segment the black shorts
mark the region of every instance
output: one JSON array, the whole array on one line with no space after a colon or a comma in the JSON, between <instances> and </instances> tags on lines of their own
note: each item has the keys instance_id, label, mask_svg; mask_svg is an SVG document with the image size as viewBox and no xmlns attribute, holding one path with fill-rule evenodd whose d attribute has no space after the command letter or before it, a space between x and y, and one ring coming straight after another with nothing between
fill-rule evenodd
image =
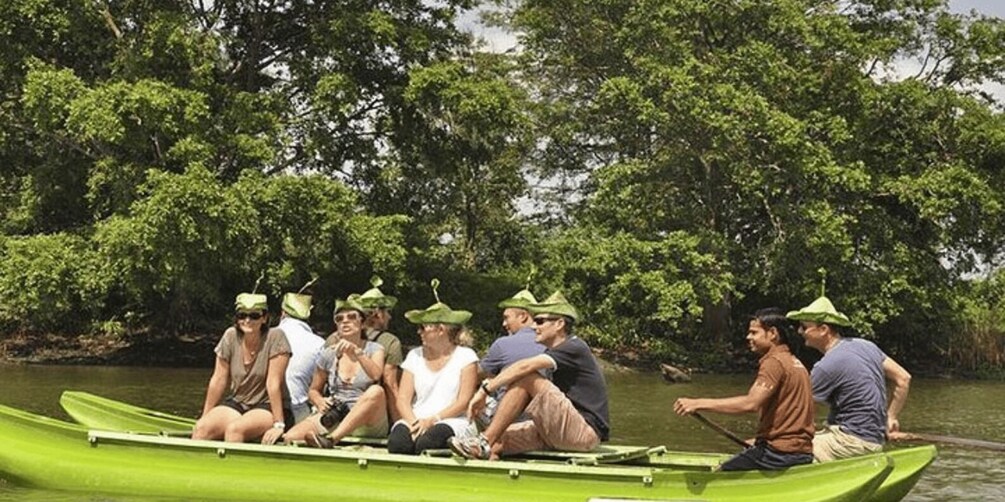
<instances>
[{"instance_id":1,"label":"black shorts","mask_svg":"<svg viewBox=\"0 0 1005 502\"><path fill-rule=\"evenodd\" d=\"M250 407L237 401L232 397L224 400L220 405L233 409L242 415L253 409L261 409L271 413L271 407L270 402L266 401ZM287 430L294 425L294 419L292 410L284 408L283 411L285 426Z\"/></svg>"},{"instance_id":2,"label":"black shorts","mask_svg":"<svg viewBox=\"0 0 1005 502\"><path fill-rule=\"evenodd\" d=\"M271 404L267 401L260 403L254 406L249 406L239 402L232 397L224 400L220 405L233 409L242 415L254 409L260 409L271 412Z\"/></svg>"}]
</instances>

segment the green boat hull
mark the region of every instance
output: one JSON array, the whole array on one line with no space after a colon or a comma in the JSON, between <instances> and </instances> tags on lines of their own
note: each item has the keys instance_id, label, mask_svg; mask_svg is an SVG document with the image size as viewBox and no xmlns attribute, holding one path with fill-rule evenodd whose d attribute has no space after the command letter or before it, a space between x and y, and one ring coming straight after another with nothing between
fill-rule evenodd
<instances>
[{"instance_id":1,"label":"green boat hull","mask_svg":"<svg viewBox=\"0 0 1005 502\"><path fill-rule=\"evenodd\" d=\"M585 466L546 461L466 461L461 459L395 455L371 448L332 450L230 443L92 430L0 405L0 476L12 483L38 488L93 494L210 499L273 500L320 497L353 500L434 500L441 501L542 500L559 501L598 498L642 500L852 501L866 499L892 471L892 461L886 454L792 468L784 471L728 473L671 469L652 466L607 465Z\"/></svg>"},{"instance_id":2,"label":"green boat hull","mask_svg":"<svg viewBox=\"0 0 1005 502\"><path fill-rule=\"evenodd\" d=\"M187 432L193 429L197 420L148 409L85 392L77 391L64 391L60 397L60 404L70 417L79 423L93 429L143 433L159 433L165 431Z\"/></svg>"},{"instance_id":3,"label":"green boat hull","mask_svg":"<svg viewBox=\"0 0 1005 502\"><path fill-rule=\"evenodd\" d=\"M189 432L196 421L192 419L168 414L136 406L85 392L65 391L60 398L60 403L70 416L85 426L95 429L152 433L162 433L166 431ZM727 454L674 451L657 448L645 450L645 454L639 455L639 447L612 446L603 446L592 454L580 454L565 452L537 452L527 456L532 460L554 461L580 465L613 462L629 465L646 465L663 469L710 471L732 456ZM893 450L886 452L892 461L894 468L875 492L868 497L869 501L882 502L902 500L916 484L925 470L934 460L937 454L935 447L929 446ZM356 442L348 438L350 444Z\"/></svg>"},{"instance_id":4,"label":"green boat hull","mask_svg":"<svg viewBox=\"0 0 1005 502\"><path fill-rule=\"evenodd\" d=\"M878 489L869 498L869 502L893 502L901 500L910 492L920 479L924 471L935 459L937 455L937 451L935 445L926 445L918 447L890 450L886 452L891 459L894 469Z\"/></svg>"},{"instance_id":5,"label":"green boat hull","mask_svg":"<svg viewBox=\"0 0 1005 502\"><path fill-rule=\"evenodd\" d=\"M64 391L60 398L60 404L73 419L91 429L125 432L157 434L167 436L188 436L195 423L194 419L168 414L81 391ZM663 447L650 449L633 446L604 445L594 452L583 454L571 452L534 452L526 457L535 460L556 461L582 465L617 462L631 464L650 465L650 453L659 467L689 470L711 470L732 456L727 454L692 452L669 452ZM367 445L376 446L385 445L386 441L370 438L347 437L341 443L345 445Z\"/></svg>"},{"instance_id":6,"label":"green boat hull","mask_svg":"<svg viewBox=\"0 0 1005 502\"><path fill-rule=\"evenodd\" d=\"M146 433L163 433L168 430L186 434L194 425L194 419L172 415L80 391L66 391L61 395L60 403L70 416L89 428L116 431L128 431ZM925 470L934 460L937 453L934 446L920 447L887 451L893 461L894 469L881 486L868 500L882 502L901 500L916 484ZM712 470L732 455L726 454L674 451L652 449L645 455L623 455L623 459L613 459L623 464L646 465L669 469L694 470ZM579 455L560 452L541 452L530 457L538 459L555 460L581 464L596 463L587 455ZM606 446L601 448L604 455L613 451L637 451L637 447ZM611 454L598 461L612 461ZM348 437L345 442L352 444L358 442Z\"/></svg>"}]
</instances>

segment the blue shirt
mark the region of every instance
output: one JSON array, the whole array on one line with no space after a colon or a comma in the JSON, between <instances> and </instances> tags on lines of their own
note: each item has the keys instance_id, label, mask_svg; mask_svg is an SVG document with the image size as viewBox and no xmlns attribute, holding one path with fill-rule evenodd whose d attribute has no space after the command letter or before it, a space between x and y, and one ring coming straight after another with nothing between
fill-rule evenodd
<instances>
[{"instance_id":1,"label":"blue shirt","mask_svg":"<svg viewBox=\"0 0 1005 502\"><path fill-rule=\"evenodd\" d=\"M487 374L498 375L503 369L520 360L538 355L544 352L545 346L535 341L536 334L534 329L527 327L523 327L513 334L500 337L493 342L484 358L479 363L481 369Z\"/></svg>"},{"instance_id":2,"label":"blue shirt","mask_svg":"<svg viewBox=\"0 0 1005 502\"><path fill-rule=\"evenodd\" d=\"M867 441L882 444L885 440L887 415L885 375L883 369L883 362L887 356L872 342L856 338L843 338L813 366L811 373L814 400L827 403L830 408L827 421L832 425L839 425L843 431Z\"/></svg>"}]
</instances>

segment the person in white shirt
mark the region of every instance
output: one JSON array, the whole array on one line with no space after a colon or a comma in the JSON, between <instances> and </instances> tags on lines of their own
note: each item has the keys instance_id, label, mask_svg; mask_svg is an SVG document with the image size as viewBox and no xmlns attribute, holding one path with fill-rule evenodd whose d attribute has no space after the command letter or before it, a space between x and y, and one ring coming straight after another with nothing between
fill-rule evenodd
<instances>
[{"instance_id":1,"label":"person in white shirt","mask_svg":"<svg viewBox=\"0 0 1005 502\"><path fill-rule=\"evenodd\" d=\"M324 339L316 334L306 322L309 318L312 306L312 296L304 294L288 293L283 297L281 318L278 327L285 335L292 351L292 355L286 370L285 379L288 395L288 408L292 414L294 423L299 423L311 414L311 404L308 398L308 392L314 372L316 361L324 344Z\"/></svg>"},{"instance_id":2,"label":"person in white shirt","mask_svg":"<svg viewBox=\"0 0 1005 502\"><path fill-rule=\"evenodd\" d=\"M437 302L425 310L414 310L404 313L407 320L417 325L422 345L410 351L401 367L403 371L397 402L400 418L392 427L388 439L389 453L419 454L428 449L446 449L449 438L466 433L468 422L465 416L466 406L477 386L477 355L471 348L460 345L466 333L465 325L472 315L469 311L454 310L440 301L436 292L440 281L433 279L432 284Z\"/></svg>"}]
</instances>

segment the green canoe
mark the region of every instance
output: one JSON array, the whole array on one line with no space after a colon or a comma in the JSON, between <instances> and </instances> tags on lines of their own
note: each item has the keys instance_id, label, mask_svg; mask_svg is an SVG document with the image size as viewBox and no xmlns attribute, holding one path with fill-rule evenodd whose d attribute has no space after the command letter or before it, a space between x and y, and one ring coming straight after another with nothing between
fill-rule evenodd
<instances>
[{"instance_id":1,"label":"green canoe","mask_svg":"<svg viewBox=\"0 0 1005 502\"><path fill-rule=\"evenodd\" d=\"M64 391L60 398L60 404L73 419L91 429L124 432L155 434L165 436L188 437L195 423L194 419L169 414L80 391ZM662 447L648 448L633 446L603 445L591 453L559 452L533 452L524 456L530 459L556 461L580 465L589 465L601 463L622 463L640 465L654 465L664 468L711 470L732 456L728 454L693 452L671 452ZM385 439L345 437L339 445L360 445L379 446L386 445Z\"/></svg>"},{"instance_id":2,"label":"green canoe","mask_svg":"<svg viewBox=\"0 0 1005 502\"><path fill-rule=\"evenodd\" d=\"M173 430L180 434L187 434L195 423L193 419L168 414L95 395L87 392L65 391L60 398L60 403L70 416L87 427L113 431L126 431L172 435ZM688 470L710 470L729 458L729 454L671 451L660 448L641 449L637 447L606 445L589 454L580 454L565 452L537 452L527 455L530 459L555 461L583 465L603 463L618 463L632 465L647 465L665 469ZM888 450L894 469L875 492L867 499L871 501L894 501L902 499L917 483L926 467L933 462L937 452L934 446ZM368 442L345 438L348 444Z\"/></svg>"},{"instance_id":3,"label":"green canoe","mask_svg":"<svg viewBox=\"0 0 1005 502\"><path fill-rule=\"evenodd\" d=\"M548 500L552 501L602 499L658 500L835 501L865 500L891 472L893 460L885 453L775 472L718 472L672 469L649 465L602 464L587 466L544 460L491 462L421 456L394 455L378 449L361 446L332 450L230 443L108 431L89 431L83 427L0 405L0 476L12 484L95 495L117 495L211 499L266 500L332 498L351 500Z\"/></svg>"}]
</instances>

